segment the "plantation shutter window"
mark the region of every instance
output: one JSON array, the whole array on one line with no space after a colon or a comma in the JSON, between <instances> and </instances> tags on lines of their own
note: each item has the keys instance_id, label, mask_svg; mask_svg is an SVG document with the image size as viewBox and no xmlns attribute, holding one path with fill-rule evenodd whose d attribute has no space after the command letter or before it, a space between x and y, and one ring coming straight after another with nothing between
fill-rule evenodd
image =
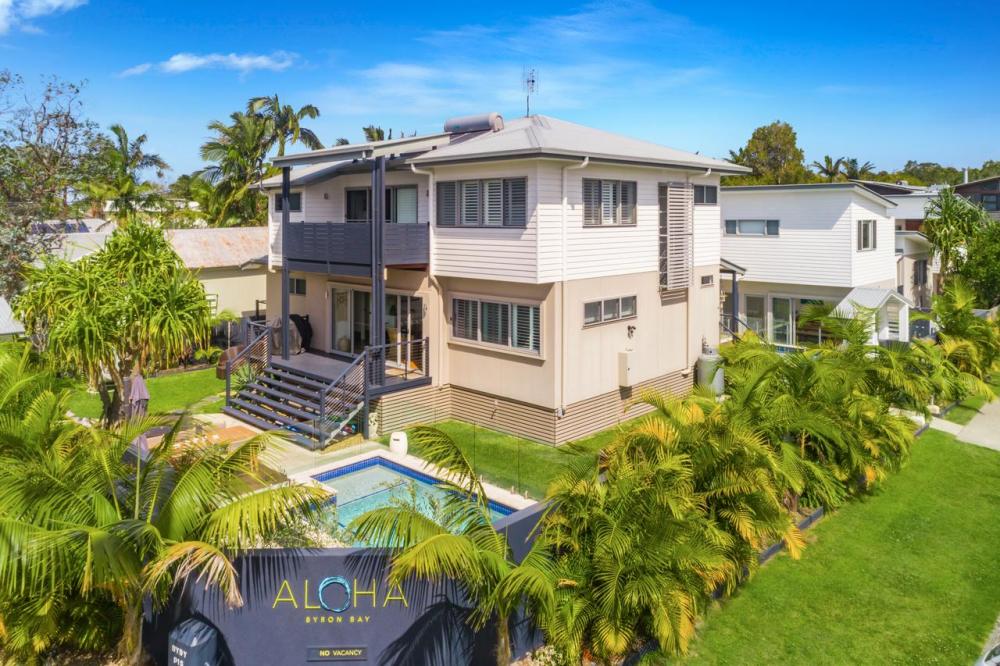
<instances>
[{"instance_id":1,"label":"plantation shutter window","mask_svg":"<svg viewBox=\"0 0 1000 666\"><path fill-rule=\"evenodd\" d=\"M659 186L659 227L660 285L661 289L672 290L686 289L690 286L691 280L693 257L693 190L689 183L670 183Z\"/></svg>"},{"instance_id":2,"label":"plantation shutter window","mask_svg":"<svg viewBox=\"0 0 1000 666\"><path fill-rule=\"evenodd\" d=\"M503 224L503 181L499 180L488 180L483 182L483 189L485 202L484 211L484 224L488 226L499 226Z\"/></svg>"},{"instance_id":3,"label":"plantation shutter window","mask_svg":"<svg viewBox=\"0 0 1000 666\"><path fill-rule=\"evenodd\" d=\"M437 195L436 206L437 224L440 226L454 226L456 223L458 208L457 203L457 182L439 182L437 185Z\"/></svg>"},{"instance_id":4,"label":"plantation shutter window","mask_svg":"<svg viewBox=\"0 0 1000 666\"><path fill-rule=\"evenodd\" d=\"M482 323L481 334L481 340L488 343L504 345L509 345L510 319L510 305L505 303L481 302L481 319Z\"/></svg>"},{"instance_id":5,"label":"plantation shutter window","mask_svg":"<svg viewBox=\"0 0 1000 666\"><path fill-rule=\"evenodd\" d=\"M508 226L525 226L527 222L527 203L526 199L527 182L525 178L504 179L504 204L503 225Z\"/></svg>"},{"instance_id":6,"label":"plantation shutter window","mask_svg":"<svg viewBox=\"0 0 1000 666\"><path fill-rule=\"evenodd\" d=\"M523 227L527 223L527 178L493 179L437 182L437 222L438 226Z\"/></svg>"},{"instance_id":7,"label":"plantation shutter window","mask_svg":"<svg viewBox=\"0 0 1000 666\"><path fill-rule=\"evenodd\" d=\"M481 222L481 212L480 181L461 181L461 215L460 224L465 225L479 225Z\"/></svg>"},{"instance_id":8,"label":"plantation shutter window","mask_svg":"<svg viewBox=\"0 0 1000 666\"><path fill-rule=\"evenodd\" d=\"M591 179L583 179L584 225L592 226L601 224L600 209L601 194L600 189L600 181Z\"/></svg>"},{"instance_id":9,"label":"plantation shutter window","mask_svg":"<svg viewBox=\"0 0 1000 666\"><path fill-rule=\"evenodd\" d=\"M584 221L585 226L622 225L634 225L636 221L636 201L637 183L630 181L583 179Z\"/></svg>"},{"instance_id":10,"label":"plantation shutter window","mask_svg":"<svg viewBox=\"0 0 1000 666\"><path fill-rule=\"evenodd\" d=\"M479 316L479 305L477 301L465 299L456 299L452 300L453 306L453 311L452 315L453 323L453 337L471 340L478 340Z\"/></svg>"},{"instance_id":11,"label":"plantation shutter window","mask_svg":"<svg viewBox=\"0 0 1000 666\"><path fill-rule=\"evenodd\" d=\"M512 329L513 333L512 347L535 352L540 352L540 308L537 306L514 304L513 309L514 320Z\"/></svg>"}]
</instances>

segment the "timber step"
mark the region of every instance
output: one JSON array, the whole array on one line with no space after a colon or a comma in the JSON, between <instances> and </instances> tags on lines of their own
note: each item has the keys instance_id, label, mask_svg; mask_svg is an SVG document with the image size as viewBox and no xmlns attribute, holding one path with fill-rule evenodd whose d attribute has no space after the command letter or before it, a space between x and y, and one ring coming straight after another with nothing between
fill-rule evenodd
<instances>
[{"instance_id":1,"label":"timber step","mask_svg":"<svg viewBox=\"0 0 1000 666\"><path fill-rule=\"evenodd\" d=\"M326 388L327 384L307 376L285 369L276 367L272 365L265 370L266 374L282 379L287 383L296 384L305 387L309 387L316 391L320 391Z\"/></svg>"},{"instance_id":2,"label":"timber step","mask_svg":"<svg viewBox=\"0 0 1000 666\"><path fill-rule=\"evenodd\" d=\"M319 416L317 411L308 411L295 406L287 402L276 400L248 392L245 390L238 393L238 398L246 402L251 403L257 406L263 406L268 408L273 412L295 418L301 421L313 421Z\"/></svg>"},{"instance_id":3,"label":"timber step","mask_svg":"<svg viewBox=\"0 0 1000 666\"><path fill-rule=\"evenodd\" d=\"M311 398L300 397L283 388L276 388L255 382L247 384L241 394L250 392L262 394L267 397L287 403L307 411L311 411L318 414L319 410L318 394L313 394Z\"/></svg>"},{"instance_id":4,"label":"timber step","mask_svg":"<svg viewBox=\"0 0 1000 666\"><path fill-rule=\"evenodd\" d=\"M271 429L277 429L281 428L306 434L317 439L321 435L320 431L310 424L271 410L267 407L258 403L245 400L235 396L230 401L232 406L244 412L271 423Z\"/></svg>"},{"instance_id":5,"label":"timber step","mask_svg":"<svg viewBox=\"0 0 1000 666\"><path fill-rule=\"evenodd\" d=\"M272 422L263 419L233 407L226 406L221 410L224 413L256 427L262 430L268 431L277 429L276 425ZM297 433L291 433L291 439L298 444L311 450L319 448L319 444L317 440Z\"/></svg>"}]
</instances>

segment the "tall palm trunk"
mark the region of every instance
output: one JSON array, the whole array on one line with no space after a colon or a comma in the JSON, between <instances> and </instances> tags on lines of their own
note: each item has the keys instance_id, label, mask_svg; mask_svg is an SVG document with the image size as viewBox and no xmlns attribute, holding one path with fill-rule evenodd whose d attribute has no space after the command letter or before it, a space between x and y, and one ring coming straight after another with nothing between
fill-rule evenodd
<instances>
[{"instance_id":1,"label":"tall palm trunk","mask_svg":"<svg viewBox=\"0 0 1000 666\"><path fill-rule=\"evenodd\" d=\"M499 618L497 622L497 642L495 654L497 666L510 666L512 648L510 643L510 639L508 623L508 618Z\"/></svg>"}]
</instances>

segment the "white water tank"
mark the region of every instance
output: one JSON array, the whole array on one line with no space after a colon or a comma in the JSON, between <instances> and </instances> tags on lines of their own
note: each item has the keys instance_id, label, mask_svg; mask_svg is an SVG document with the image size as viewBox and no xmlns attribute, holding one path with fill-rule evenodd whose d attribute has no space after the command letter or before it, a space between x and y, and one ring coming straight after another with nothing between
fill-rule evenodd
<instances>
[{"instance_id":1,"label":"white water tank","mask_svg":"<svg viewBox=\"0 0 1000 666\"><path fill-rule=\"evenodd\" d=\"M706 347L699 357L697 364L696 380L699 385L710 386L716 395L722 395L724 391L724 374L722 364L722 357L713 349Z\"/></svg>"},{"instance_id":2,"label":"white water tank","mask_svg":"<svg viewBox=\"0 0 1000 666\"><path fill-rule=\"evenodd\" d=\"M501 131L504 127L503 118L498 112L492 112L491 113L479 114L450 118L445 121L444 126L444 132L449 133L463 133L485 131Z\"/></svg>"}]
</instances>

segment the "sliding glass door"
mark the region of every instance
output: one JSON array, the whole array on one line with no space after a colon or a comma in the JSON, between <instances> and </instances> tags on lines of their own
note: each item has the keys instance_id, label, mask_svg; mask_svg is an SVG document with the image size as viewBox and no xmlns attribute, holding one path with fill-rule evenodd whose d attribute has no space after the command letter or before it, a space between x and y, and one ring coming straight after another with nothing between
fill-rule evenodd
<instances>
[{"instance_id":1,"label":"sliding glass door","mask_svg":"<svg viewBox=\"0 0 1000 666\"><path fill-rule=\"evenodd\" d=\"M772 317L771 338L772 342L776 344L781 344L790 345L794 343L793 335L794 327L792 299L784 297L771 297L771 313Z\"/></svg>"},{"instance_id":2,"label":"sliding glass door","mask_svg":"<svg viewBox=\"0 0 1000 666\"><path fill-rule=\"evenodd\" d=\"M420 345L397 344L423 339L423 302L421 297L404 294L388 293L385 298L385 341L388 346L386 359L390 365L423 371L424 355ZM331 352L354 356L361 353L371 342L370 320L371 314L371 294L367 290L332 286L330 290L331 302Z\"/></svg>"}]
</instances>

